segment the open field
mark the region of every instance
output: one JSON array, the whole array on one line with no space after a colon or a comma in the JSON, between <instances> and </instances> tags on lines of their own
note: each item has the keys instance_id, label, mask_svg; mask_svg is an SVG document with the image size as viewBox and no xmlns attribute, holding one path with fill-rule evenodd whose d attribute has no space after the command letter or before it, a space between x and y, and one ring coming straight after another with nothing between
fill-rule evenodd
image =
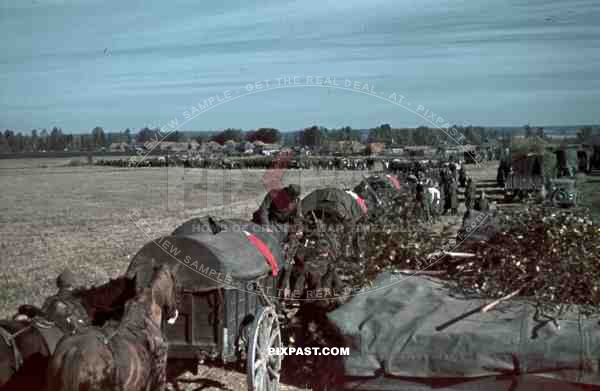
<instances>
[{"instance_id":1,"label":"open field","mask_svg":"<svg viewBox=\"0 0 600 391\"><path fill-rule=\"evenodd\" d=\"M18 304L27 303L39 305L44 297L54 293L54 279L65 267L74 270L82 284L98 283L124 272L131 258L150 238L135 224L143 217L152 233L168 234L177 226L190 218L210 213L218 216L250 218L267 191L261 181L265 170L223 170L147 168L130 169L90 166L68 166L70 159L41 159L21 160L0 160L0 267L0 317L12 314ZM303 195L319 187L350 185L362 180L363 171L338 171L288 170L283 178L284 183L301 183ZM487 178L495 171L493 162L477 168L470 166L472 174L477 180Z\"/></svg>"},{"instance_id":2,"label":"open field","mask_svg":"<svg viewBox=\"0 0 600 391\"><path fill-rule=\"evenodd\" d=\"M0 160L0 318L12 315L20 303L40 305L44 297L55 293L54 279L64 268L74 271L81 285L98 284L125 271L132 256L150 239L136 224L142 217L147 223L144 229L151 227L151 233L169 234L174 228L188 219L210 213L221 216L250 218L267 191L261 181L264 170L224 170L145 168L131 169L91 166L70 166L71 158L56 159ZM367 172L353 171L338 171L288 170L283 179L284 184L301 183L303 195L319 187L357 184ZM224 383L230 389L245 390L245 374L204 367L200 376ZM497 162L489 162L480 167L467 166L467 170L478 180L495 178Z\"/></svg>"},{"instance_id":3,"label":"open field","mask_svg":"<svg viewBox=\"0 0 600 391\"><path fill-rule=\"evenodd\" d=\"M12 313L18 303L41 304L42 298L54 292L54 277L65 268L70 268L79 276L81 284L97 283L104 279L124 272L130 259L149 239L134 223L143 217L153 232L168 234L178 225L192 217L210 213L221 216L249 218L267 192L261 181L264 171L256 170L237 170L233 171L159 168L119 169L90 166L67 167L68 160L60 162L21 162L10 160L0 161L0 203L2 210L0 217L0 264L2 268L0 275L0 309L2 317ZM356 183L361 180L361 173L328 171L318 175L314 172L289 170L283 179L284 183L301 183L304 194L318 187Z\"/></svg>"}]
</instances>

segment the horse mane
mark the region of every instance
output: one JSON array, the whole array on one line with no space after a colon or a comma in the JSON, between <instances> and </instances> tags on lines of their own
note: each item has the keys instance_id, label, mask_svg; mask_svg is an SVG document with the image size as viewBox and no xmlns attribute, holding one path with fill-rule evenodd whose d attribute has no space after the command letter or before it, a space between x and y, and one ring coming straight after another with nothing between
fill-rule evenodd
<instances>
[{"instance_id":1,"label":"horse mane","mask_svg":"<svg viewBox=\"0 0 600 391\"><path fill-rule=\"evenodd\" d=\"M157 288L161 293L164 289L164 281L165 277L172 276L172 283L175 283L174 278L174 274L167 265L163 265L156 267L154 271L148 288L153 289Z\"/></svg>"},{"instance_id":2,"label":"horse mane","mask_svg":"<svg viewBox=\"0 0 600 391\"><path fill-rule=\"evenodd\" d=\"M146 319L149 315L150 311L150 304L155 301L154 290L157 289L160 293L164 288L164 282L165 274L170 272L168 266L164 265L154 268L150 283L137 291L134 297L129 298L125 303L122 321L125 321L125 324L121 323L120 327L128 327L133 334L137 333L136 329L143 329L145 324Z\"/></svg>"}]
</instances>

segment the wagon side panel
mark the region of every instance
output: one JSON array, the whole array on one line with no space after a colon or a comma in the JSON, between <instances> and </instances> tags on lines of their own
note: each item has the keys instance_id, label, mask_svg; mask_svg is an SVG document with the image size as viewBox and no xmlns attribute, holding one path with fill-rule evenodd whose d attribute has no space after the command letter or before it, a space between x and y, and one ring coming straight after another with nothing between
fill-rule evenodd
<instances>
[{"instance_id":1,"label":"wagon side panel","mask_svg":"<svg viewBox=\"0 0 600 391\"><path fill-rule=\"evenodd\" d=\"M219 289L207 292L183 292L179 310L179 317L174 325L169 325L166 329L169 346L169 357L175 359L198 359L205 355L214 356L219 353L218 344L223 315L222 301Z\"/></svg>"}]
</instances>

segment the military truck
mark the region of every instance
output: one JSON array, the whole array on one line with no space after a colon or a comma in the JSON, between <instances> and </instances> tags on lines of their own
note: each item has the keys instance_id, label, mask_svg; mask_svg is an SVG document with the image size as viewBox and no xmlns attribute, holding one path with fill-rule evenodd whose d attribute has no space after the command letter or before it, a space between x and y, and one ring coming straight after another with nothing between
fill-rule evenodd
<instances>
[{"instance_id":1,"label":"military truck","mask_svg":"<svg viewBox=\"0 0 600 391\"><path fill-rule=\"evenodd\" d=\"M532 153L513 155L510 161L510 169L504 184L505 192L505 201L510 202L517 200L522 201L530 197L535 198L541 194L545 194L545 202L549 202L555 207L571 207L576 206L577 198L576 182L573 176L575 171L564 151L558 150L556 154L556 162L548 160L553 154L547 155Z\"/></svg>"},{"instance_id":2,"label":"military truck","mask_svg":"<svg viewBox=\"0 0 600 391\"><path fill-rule=\"evenodd\" d=\"M522 200L533 194L540 192L545 183L544 176L544 155L535 153L530 153L526 154L511 155L508 176L504 179L505 201L510 202L516 199Z\"/></svg>"}]
</instances>

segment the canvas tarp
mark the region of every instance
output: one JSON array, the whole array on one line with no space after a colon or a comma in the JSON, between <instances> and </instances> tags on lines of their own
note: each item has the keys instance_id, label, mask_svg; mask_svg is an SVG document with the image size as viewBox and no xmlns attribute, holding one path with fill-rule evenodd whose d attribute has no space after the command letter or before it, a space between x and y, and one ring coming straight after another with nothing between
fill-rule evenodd
<instances>
[{"instance_id":1,"label":"canvas tarp","mask_svg":"<svg viewBox=\"0 0 600 391\"><path fill-rule=\"evenodd\" d=\"M521 154L515 154L512 159L511 163L511 167L515 173L515 174L529 176L539 176L543 175L544 156L537 154L529 154L525 155Z\"/></svg>"},{"instance_id":2,"label":"canvas tarp","mask_svg":"<svg viewBox=\"0 0 600 391\"><path fill-rule=\"evenodd\" d=\"M350 343L350 356L344 357L345 376L372 377L382 374L404 378L472 378L520 373L567 382L600 385L600 326L597 319L582 319L573 311L556 325L552 322L543 322L535 319L535 307L526 301L514 300L502 303L487 313L477 311L486 301L453 297L440 280L418 276L401 276L385 273L378 276L373 286L380 287L355 296L347 303L328 315Z\"/></svg>"},{"instance_id":3,"label":"canvas tarp","mask_svg":"<svg viewBox=\"0 0 600 391\"><path fill-rule=\"evenodd\" d=\"M178 263L182 265L176 275L178 284L187 290L196 291L203 291L231 285L231 281L247 281L271 274L273 270L266 257L257 246L244 232L233 230L226 230L216 234L208 233L187 233L159 238L148 243L135 255L130 264L127 274L138 273L139 284L145 284L152 274L153 265L168 264L173 266ZM285 263L280 244L276 237L266 232L246 231L255 236L266 248L275 262L279 271L283 271Z\"/></svg>"},{"instance_id":4,"label":"canvas tarp","mask_svg":"<svg viewBox=\"0 0 600 391\"><path fill-rule=\"evenodd\" d=\"M274 224L266 226L262 226L246 220L240 219L219 219L208 215L206 216L194 218L187 221L176 228L171 235L187 235L200 233L211 234L216 234L220 232L228 232L226 231L237 232L246 231L258 235L263 241L272 242L273 240L284 241L288 233L288 227L284 224Z\"/></svg>"},{"instance_id":5,"label":"canvas tarp","mask_svg":"<svg viewBox=\"0 0 600 391\"><path fill-rule=\"evenodd\" d=\"M359 219L362 215L362 210L358 203L351 195L340 189L334 188L325 188L316 190L307 195L302 201L301 207L304 215L308 214L313 210L320 219L319 211L323 211L331 215L346 221L354 221Z\"/></svg>"},{"instance_id":6,"label":"canvas tarp","mask_svg":"<svg viewBox=\"0 0 600 391\"><path fill-rule=\"evenodd\" d=\"M371 197L371 192L369 188L373 190L377 195L387 190L400 190L396 187L396 183L398 183L396 178L390 175L383 176L371 176L367 178L362 181L355 187L353 191L357 194L364 198Z\"/></svg>"}]
</instances>

